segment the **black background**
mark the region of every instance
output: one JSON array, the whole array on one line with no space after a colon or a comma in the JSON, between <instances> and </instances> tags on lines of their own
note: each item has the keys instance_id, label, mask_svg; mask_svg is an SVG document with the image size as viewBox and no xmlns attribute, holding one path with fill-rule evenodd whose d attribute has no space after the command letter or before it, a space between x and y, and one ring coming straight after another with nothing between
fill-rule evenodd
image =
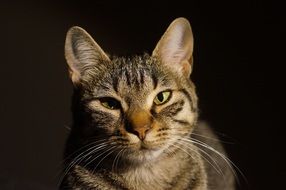
<instances>
[{"instance_id":1,"label":"black background","mask_svg":"<svg viewBox=\"0 0 286 190\"><path fill-rule=\"evenodd\" d=\"M0 3L0 83L1 87L0 102L0 189L53 189L57 181L57 175L60 170L61 158L65 140L69 132L67 128L71 123L70 105L72 90L72 85L68 77L66 64L64 58L64 45L65 35L69 27L78 25L86 29L106 52L117 55L138 54L145 52L151 53L157 42L173 19L183 16L190 20L195 38L194 67L192 77L196 84L200 99L201 117L207 120L224 140L230 142L226 144L231 160L239 167L246 177L248 182L240 177L241 184L238 189L280 189L285 186L286 171L285 142L285 119L282 93L284 89L285 42L281 39L286 35L284 11L283 6L272 1L266 2L250 0L238 1L169 1L161 2L156 5L152 2L138 1L131 3L114 3L110 1L21 2Z\"/></svg>"}]
</instances>

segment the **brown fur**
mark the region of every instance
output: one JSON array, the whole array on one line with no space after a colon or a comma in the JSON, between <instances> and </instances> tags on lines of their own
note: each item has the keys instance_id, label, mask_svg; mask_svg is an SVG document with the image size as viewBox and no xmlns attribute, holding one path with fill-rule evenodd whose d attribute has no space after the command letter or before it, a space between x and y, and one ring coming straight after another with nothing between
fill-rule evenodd
<instances>
[{"instance_id":1,"label":"brown fur","mask_svg":"<svg viewBox=\"0 0 286 190\"><path fill-rule=\"evenodd\" d=\"M73 110L74 123L67 143L65 156L67 162L60 189L80 189L111 190L115 189L142 190L204 190L208 189L217 190L234 190L234 184L233 175L224 157L224 151L220 143L209 141L209 138L218 139L206 124L198 122L197 98L194 85L189 78L192 68L193 37L189 22L183 18L179 18L172 23L157 45L152 55L136 56L132 58L109 58L92 38L82 28L74 27L68 32L66 42L66 56L72 81L74 85ZM161 99L166 91L169 96L165 99ZM155 103L159 96L162 102Z\"/></svg>"}]
</instances>

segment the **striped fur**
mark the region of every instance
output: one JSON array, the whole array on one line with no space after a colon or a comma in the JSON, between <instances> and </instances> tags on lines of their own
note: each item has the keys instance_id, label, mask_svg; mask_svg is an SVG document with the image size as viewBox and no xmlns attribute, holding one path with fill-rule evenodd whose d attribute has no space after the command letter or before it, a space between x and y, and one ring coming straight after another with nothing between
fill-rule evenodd
<instances>
[{"instance_id":1,"label":"striped fur","mask_svg":"<svg viewBox=\"0 0 286 190\"><path fill-rule=\"evenodd\" d=\"M197 98L194 85L189 78L192 62L192 45L182 43L180 39L191 40L193 36L183 37L191 34L188 22L181 18L174 21L160 41L151 56L147 54L129 57L108 57L83 29L77 28L72 28L67 38L66 55L72 80L75 86L73 100L73 126L67 143L65 152L66 164L60 189L122 189L143 190L184 189L205 190L209 184L222 188L214 182L208 183L208 173L216 168L207 168L199 147L189 141L193 130L199 131L198 121ZM167 101L160 105L154 104L154 99L159 93L165 91L172 92ZM102 102L111 98L116 104L116 110L105 107ZM231 180L225 187L229 190L233 189ZM172 46L186 49L175 51L175 49L169 50ZM176 39L171 42L165 41L170 39L170 35ZM223 168L222 173L227 173L228 169ZM174 61L179 61L174 68ZM168 51L163 50L166 46ZM175 52L174 58L171 53Z\"/></svg>"}]
</instances>

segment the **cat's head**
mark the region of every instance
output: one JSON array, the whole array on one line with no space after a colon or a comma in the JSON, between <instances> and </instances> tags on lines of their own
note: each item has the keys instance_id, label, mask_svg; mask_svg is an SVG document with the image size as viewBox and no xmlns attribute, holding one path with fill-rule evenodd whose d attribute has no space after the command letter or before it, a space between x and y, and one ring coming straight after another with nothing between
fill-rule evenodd
<instances>
[{"instance_id":1,"label":"cat's head","mask_svg":"<svg viewBox=\"0 0 286 190\"><path fill-rule=\"evenodd\" d=\"M92 139L96 142L101 143L116 152L125 151L125 158L135 161L149 160L155 158L163 153L167 153L178 138L185 137L190 134L197 119L197 99L194 86L190 79L192 67L193 37L189 22L183 18L179 18L171 23L167 30L158 43L151 56L146 54L142 56L134 56L130 58L110 58L100 47L85 30L79 27L74 27L69 30L66 38L65 53L66 58L69 68L70 76L75 88L74 117L74 129L83 142Z\"/></svg>"}]
</instances>

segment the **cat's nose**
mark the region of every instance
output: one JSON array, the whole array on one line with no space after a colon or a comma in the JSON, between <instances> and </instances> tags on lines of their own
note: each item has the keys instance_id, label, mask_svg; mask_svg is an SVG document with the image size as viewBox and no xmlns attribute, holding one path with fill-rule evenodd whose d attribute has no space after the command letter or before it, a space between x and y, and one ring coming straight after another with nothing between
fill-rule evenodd
<instances>
[{"instance_id":1,"label":"cat's nose","mask_svg":"<svg viewBox=\"0 0 286 190\"><path fill-rule=\"evenodd\" d=\"M146 136L146 135L150 128L148 127L143 127L139 128L134 128L132 132L134 132L132 133L138 136L140 140L144 140Z\"/></svg>"},{"instance_id":2,"label":"cat's nose","mask_svg":"<svg viewBox=\"0 0 286 190\"><path fill-rule=\"evenodd\" d=\"M143 110L136 110L130 115L128 119L129 123L126 127L126 129L127 131L136 135L140 138L138 139L144 140L148 131L150 130L151 126L151 118L150 114L149 114Z\"/></svg>"}]
</instances>

